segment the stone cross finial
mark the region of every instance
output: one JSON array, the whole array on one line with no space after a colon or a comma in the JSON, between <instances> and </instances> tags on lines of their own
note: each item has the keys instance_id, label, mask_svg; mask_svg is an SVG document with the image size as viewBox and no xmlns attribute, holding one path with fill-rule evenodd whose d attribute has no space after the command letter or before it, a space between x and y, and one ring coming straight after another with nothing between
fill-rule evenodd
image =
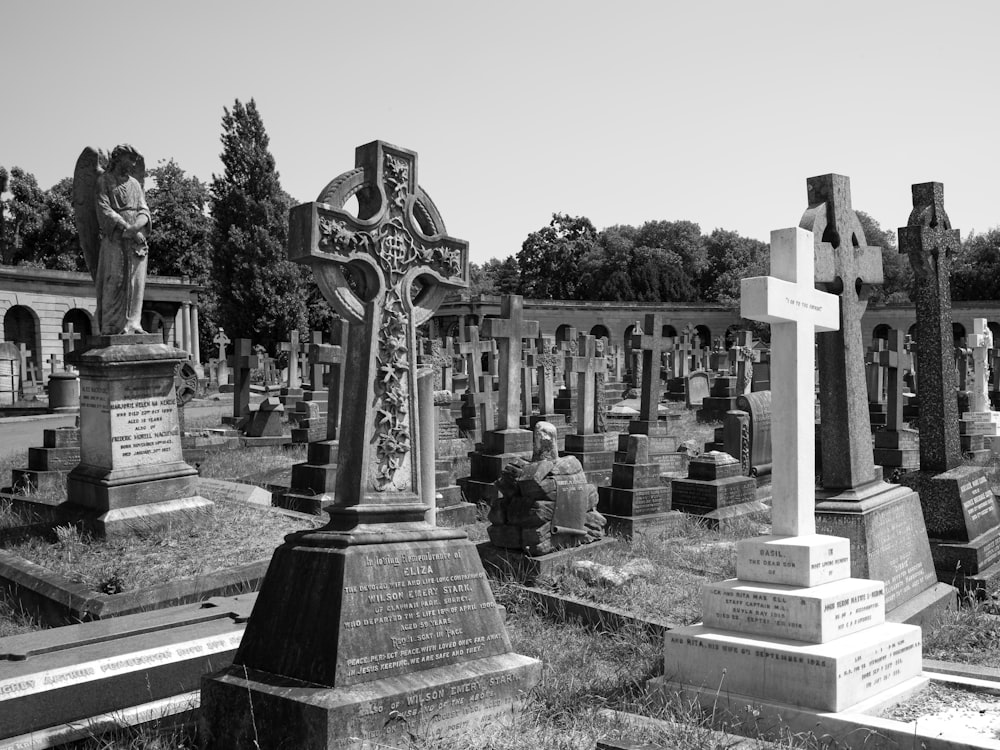
<instances>
[{"instance_id":1,"label":"stone cross finial","mask_svg":"<svg viewBox=\"0 0 1000 750\"><path fill-rule=\"evenodd\" d=\"M888 349L886 339L877 338L865 354L865 363L867 367L866 376L866 383L869 403L882 403L885 386L885 373L881 364L880 354Z\"/></svg>"},{"instance_id":2,"label":"stone cross finial","mask_svg":"<svg viewBox=\"0 0 1000 750\"><path fill-rule=\"evenodd\" d=\"M639 332L632 335L632 350L642 352L642 367L643 373L639 419L645 421L658 421L658 411L661 392L660 378L662 354L665 350L668 339L661 334L665 323L664 315L658 314L646 314L643 327L639 328Z\"/></svg>"},{"instance_id":3,"label":"stone cross finial","mask_svg":"<svg viewBox=\"0 0 1000 750\"><path fill-rule=\"evenodd\" d=\"M422 521L426 510L421 499L419 428L416 391L416 328L428 320L449 290L467 287L469 243L447 236L441 216L417 181L417 153L376 140L356 149L356 168L350 181L338 178L331 182L318 201L293 208L290 214L288 247L290 259L309 264L325 298L352 326L351 360L346 370L335 509L331 509L331 527L351 528L359 523ZM359 200L357 217L342 208L353 195Z\"/></svg>"},{"instance_id":4,"label":"stone cross finial","mask_svg":"<svg viewBox=\"0 0 1000 750\"><path fill-rule=\"evenodd\" d=\"M879 248L867 245L863 228L851 205L850 179L841 175L829 174L807 179L808 206L798 226L813 233L815 245L815 282L817 287L840 297L840 324L838 328L818 336L821 414L837 416L821 420L823 455L823 487L828 490L852 489L879 479L873 459L870 418L866 393L864 366L864 342L860 324L871 288L883 282L881 253Z\"/></svg>"},{"instance_id":5,"label":"stone cross finial","mask_svg":"<svg viewBox=\"0 0 1000 750\"><path fill-rule=\"evenodd\" d=\"M234 389L233 418L238 419L249 413L250 389L251 382L250 371L260 366L260 358L255 354L251 354L251 340L242 338L238 338L235 343L234 350L227 363L233 371L234 377Z\"/></svg>"},{"instance_id":6,"label":"stone cross finial","mask_svg":"<svg viewBox=\"0 0 1000 750\"><path fill-rule=\"evenodd\" d=\"M79 341L83 336L79 333L75 332L73 323L69 322L66 327L66 331L60 333L59 337L64 343L64 354L68 354L76 350L76 341Z\"/></svg>"},{"instance_id":7,"label":"stone cross finial","mask_svg":"<svg viewBox=\"0 0 1000 750\"><path fill-rule=\"evenodd\" d=\"M520 429L519 413L520 409L519 396L520 380L520 348L522 339L537 337L539 330L538 321L524 321L523 312L523 298L518 295L504 295L501 299L501 318L487 318L483 325L483 333L497 342L498 350L500 389L499 397L498 426L499 430Z\"/></svg>"},{"instance_id":8,"label":"stone cross finial","mask_svg":"<svg viewBox=\"0 0 1000 750\"><path fill-rule=\"evenodd\" d=\"M906 254L914 271L918 347L917 352L917 371L919 375L920 410L919 417L921 470L938 473L960 466L962 459L958 428L958 408L955 396L956 382L954 362L950 278L950 258L961 248L959 231L953 229L943 206L943 184L932 182L912 185L913 207L907 225L898 230L900 253Z\"/></svg>"},{"instance_id":9,"label":"stone cross finial","mask_svg":"<svg viewBox=\"0 0 1000 750\"><path fill-rule=\"evenodd\" d=\"M760 350L753 348L753 337L751 331L738 331L735 347L735 360L737 383L737 395L745 395L751 392L753 379L753 365L760 361Z\"/></svg>"},{"instance_id":10,"label":"stone cross finial","mask_svg":"<svg viewBox=\"0 0 1000 750\"><path fill-rule=\"evenodd\" d=\"M606 372L607 362L603 356L598 356L595 336L581 333L578 338L577 355L566 358L566 372L577 375L577 434L582 435L594 434L597 429L598 415L596 408L596 389L598 376Z\"/></svg>"},{"instance_id":11,"label":"stone cross finial","mask_svg":"<svg viewBox=\"0 0 1000 750\"><path fill-rule=\"evenodd\" d=\"M226 347L232 342L226 334L223 328L219 327L218 332L212 341L218 346L218 359L222 362L226 361L227 356Z\"/></svg>"},{"instance_id":12,"label":"stone cross finial","mask_svg":"<svg viewBox=\"0 0 1000 750\"><path fill-rule=\"evenodd\" d=\"M745 279L741 283L741 314L747 318L771 323L772 362L772 390L782 396L772 401L772 439L774 444L772 533L776 535L802 536L815 533L815 494L814 375L814 336L817 331L833 331L840 324L837 296L814 289L813 277L814 247L811 233L799 227L771 232L771 276Z\"/></svg>"},{"instance_id":13,"label":"stone cross finial","mask_svg":"<svg viewBox=\"0 0 1000 750\"><path fill-rule=\"evenodd\" d=\"M58 358L56 354L52 353L46 361L50 366L50 374L55 374L58 362Z\"/></svg>"},{"instance_id":14,"label":"stone cross finial","mask_svg":"<svg viewBox=\"0 0 1000 750\"><path fill-rule=\"evenodd\" d=\"M558 356L555 351L555 344L554 337L549 334L539 334L535 343L535 349L532 356L533 364L536 369L536 377L538 384L538 390L539 410L541 414L549 415L554 413L555 383Z\"/></svg>"},{"instance_id":15,"label":"stone cross finial","mask_svg":"<svg viewBox=\"0 0 1000 750\"><path fill-rule=\"evenodd\" d=\"M475 326L468 326L463 329L464 333L464 340L459 343L459 352L465 356L467 364L467 392L472 395L473 404L478 411L481 431L492 431L495 427L493 395L493 376L485 375L482 368L482 355L492 350L495 345L494 341L482 341L479 336L479 328Z\"/></svg>"},{"instance_id":16,"label":"stone cross finial","mask_svg":"<svg viewBox=\"0 0 1000 750\"><path fill-rule=\"evenodd\" d=\"M334 343L326 344L321 341L321 332L314 333L314 343L310 344L309 355L314 379L323 380L323 369L328 367L327 384L328 389L327 402L327 423L326 440L337 440L339 435L341 414L343 409L342 398L343 371L348 360L350 327L345 320L339 320L331 323L331 338ZM315 383L311 383L314 390L318 389ZM318 333L319 342L315 342Z\"/></svg>"}]
</instances>

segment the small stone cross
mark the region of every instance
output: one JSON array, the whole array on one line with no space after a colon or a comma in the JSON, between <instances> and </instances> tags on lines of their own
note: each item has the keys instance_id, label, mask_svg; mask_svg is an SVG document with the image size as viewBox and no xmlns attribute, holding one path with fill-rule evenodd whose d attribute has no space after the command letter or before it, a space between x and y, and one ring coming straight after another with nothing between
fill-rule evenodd
<instances>
[{"instance_id":1,"label":"small stone cross","mask_svg":"<svg viewBox=\"0 0 1000 750\"><path fill-rule=\"evenodd\" d=\"M521 382L521 414L526 417L530 417L532 413L532 398L534 350L532 339L523 339L521 347L520 376Z\"/></svg>"},{"instance_id":2,"label":"small stone cross","mask_svg":"<svg viewBox=\"0 0 1000 750\"><path fill-rule=\"evenodd\" d=\"M993 347L993 337L985 318L975 318L973 322L973 332L966 341L972 350L973 364L973 380L971 389L970 408L971 412L986 412L990 411L988 378L989 374L988 361L990 351Z\"/></svg>"},{"instance_id":3,"label":"small stone cross","mask_svg":"<svg viewBox=\"0 0 1000 750\"><path fill-rule=\"evenodd\" d=\"M525 321L523 315L523 298L518 295L504 295L501 299L501 318L488 318L484 321L483 334L497 341L499 366L500 390L499 397L498 430L520 429L519 411L520 361L520 348L523 338L535 338L539 332L538 321Z\"/></svg>"},{"instance_id":4,"label":"small stone cross","mask_svg":"<svg viewBox=\"0 0 1000 750\"><path fill-rule=\"evenodd\" d=\"M288 388L299 388L301 384L298 367L299 362L298 357L300 350L299 330L295 329L291 329L289 336L289 341L279 343L279 350L288 353L288 369L287 384Z\"/></svg>"},{"instance_id":5,"label":"small stone cross","mask_svg":"<svg viewBox=\"0 0 1000 750\"><path fill-rule=\"evenodd\" d=\"M46 360L50 367L50 374L54 374L56 372L56 368L59 361L57 355L55 353L51 354L47 360Z\"/></svg>"},{"instance_id":6,"label":"small stone cross","mask_svg":"<svg viewBox=\"0 0 1000 750\"><path fill-rule=\"evenodd\" d=\"M737 393L742 396L751 392L753 379L753 365L760 361L760 350L753 347L753 337L751 331L738 331L735 348L735 356L737 384Z\"/></svg>"},{"instance_id":7,"label":"small stone cross","mask_svg":"<svg viewBox=\"0 0 1000 750\"><path fill-rule=\"evenodd\" d=\"M551 416L554 412L555 383L558 355L555 351L554 337L549 334L539 334L535 343L535 348L531 354L533 365L536 369L536 374L538 385L539 410L541 414Z\"/></svg>"},{"instance_id":8,"label":"small stone cross","mask_svg":"<svg viewBox=\"0 0 1000 750\"><path fill-rule=\"evenodd\" d=\"M227 358L226 347L232 342L226 334L223 328L219 327L218 332L212 341L218 346L218 358L220 362L226 362Z\"/></svg>"},{"instance_id":9,"label":"small stone cross","mask_svg":"<svg viewBox=\"0 0 1000 750\"><path fill-rule=\"evenodd\" d=\"M866 379L868 397L869 403L882 403L885 386L885 374L880 362L880 356L887 348L887 342L879 337L868 350L865 356L865 362L867 366Z\"/></svg>"},{"instance_id":10,"label":"small stone cross","mask_svg":"<svg viewBox=\"0 0 1000 750\"><path fill-rule=\"evenodd\" d=\"M904 349L903 335L901 330L891 329L888 335L888 348L883 347L877 352L875 366L885 370L886 374L887 417L886 430L900 432L903 427L903 380L900 365L900 359L901 353Z\"/></svg>"},{"instance_id":11,"label":"small stone cross","mask_svg":"<svg viewBox=\"0 0 1000 750\"><path fill-rule=\"evenodd\" d=\"M250 374L251 370L260 366L259 357L255 354L251 354L251 340L242 338L238 338L235 343L234 350L227 363L233 371L234 387L233 418L239 419L249 414L250 390L251 381Z\"/></svg>"},{"instance_id":12,"label":"small stone cross","mask_svg":"<svg viewBox=\"0 0 1000 750\"><path fill-rule=\"evenodd\" d=\"M64 362L67 362L65 369L71 371L73 369L68 363L68 355L76 349L76 341L82 339L82 335L74 331L74 324L70 322L66 326L66 331L60 333L59 338L63 341L64 353Z\"/></svg>"},{"instance_id":13,"label":"small stone cross","mask_svg":"<svg viewBox=\"0 0 1000 750\"><path fill-rule=\"evenodd\" d=\"M649 313L645 315L644 325L637 333L633 333L631 343L633 351L642 352L642 368L643 372L639 420L656 422L659 417L658 411L661 394L661 359L669 339L661 334L665 323L664 317L658 313Z\"/></svg>"},{"instance_id":14,"label":"small stone cross","mask_svg":"<svg viewBox=\"0 0 1000 750\"><path fill-rule=\"evenodd\" d=\"M606 373L607 363L605 358L597 354L596 339L593 335L579 334L578 340L577 355L566 357L566 372L577 375L577 434L582 435L594 434L597 429L598 417L596 406L596 390L598 377Z\"/></svg>"},{"instance_id":15,"label":"small stone cross","mask_svg":"<svg viewBox=\"0 0 1000 750\"><path fill-rule=\"evenodd\" d=\"M774 443L772 533L776 535L798 536L815 534L815 495L814 336L817 331L832 331L839 325L839 308L837 296L814 289L813 273L814 245L812 234L800 227L771 232L771 276L744 279L741 283L741 313L743 317L770 323L773 362L772 387L781 397L772 401L772 439Z\"/></svg>"},{"instance_id":16,"label":"small stone cross","mask_svg":"<svg viewBox=\"0 0 1000 750\"><path fill-rule=\"evenodd\" d=\"M963 392L969 390L969 360L972 354L972 350L966 345L966 338L962 337L956 344L954 349L955 355L955 364L958 390Z\"/></svg>"}]
</instances>

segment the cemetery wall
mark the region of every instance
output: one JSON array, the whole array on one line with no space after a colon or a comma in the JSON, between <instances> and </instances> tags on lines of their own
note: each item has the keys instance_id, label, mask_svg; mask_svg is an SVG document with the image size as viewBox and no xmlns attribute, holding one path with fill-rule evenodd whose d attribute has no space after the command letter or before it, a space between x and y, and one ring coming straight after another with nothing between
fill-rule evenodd
<instances>
[{"instance_id":1,"label":"cemetery wall","mask_svg":"<svg viewBox=\"0 0 1000 750\"><path fill-rule=\"evenodd\" d=\"M10 333L11 343L24 343L32 355L32 361L45 379L50 371L49 357L55 355L59 369L63 363L64 342L58 336L66 329L66 322L74 322L74 332L86 334L93 331L95 324L96 298L94 286L90 276L84 273L4 266L0 266L0 319L5 323L0 332L0 342ZM149 331L162 331L165 343L170 343L191 353L198 363L198 295L202 288L179 278L150 275L147 279L142 322Z\"/></svg>"}]
</instances>

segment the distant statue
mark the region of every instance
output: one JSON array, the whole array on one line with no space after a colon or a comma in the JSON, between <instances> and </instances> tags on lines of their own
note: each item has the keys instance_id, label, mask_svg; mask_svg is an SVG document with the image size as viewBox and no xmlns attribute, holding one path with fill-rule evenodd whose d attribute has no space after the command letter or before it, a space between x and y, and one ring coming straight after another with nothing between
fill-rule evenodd
<instances>
[{"instance_id":1,"label":"distant statue","mask_svg":"<svg viewBox=\"0 0 1000 750\"><path fill-rule=\"evenodd\" d=\"M145 162L142 155L129 144L114 147L106 170L101 169L99 153L91 147L85 148L77 161L73 185L73 201L81 247L88 267L96 286L98 328L101 334L109 335L145 333L140 322L146 280L148 248L147 237L150 227L150 214L144 195Z\"/></svg>"}]
</instances>

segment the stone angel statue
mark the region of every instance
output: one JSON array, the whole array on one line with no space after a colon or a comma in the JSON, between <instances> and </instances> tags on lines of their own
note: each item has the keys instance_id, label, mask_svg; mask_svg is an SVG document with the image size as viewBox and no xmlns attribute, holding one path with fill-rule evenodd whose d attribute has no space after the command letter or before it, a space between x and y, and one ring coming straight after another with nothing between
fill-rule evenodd
<instances>
[{"instance_id":1,"label":"stone angel statue","mask_svg":"<svg viewBox=\"0 0 1000 750\"><path fill-rule=\"evenodd\" d=\"M145 333L140 323L146 277L148 248L147 238L151 219L144 193L145 165L143 156L129 144L122 144L113 149L106 169L102 169L99 151L89 147L84 149L77 161L73 182L73 203L81 248L96 287L98 331L106 335Z\"/></svg>"}]
</instances>

